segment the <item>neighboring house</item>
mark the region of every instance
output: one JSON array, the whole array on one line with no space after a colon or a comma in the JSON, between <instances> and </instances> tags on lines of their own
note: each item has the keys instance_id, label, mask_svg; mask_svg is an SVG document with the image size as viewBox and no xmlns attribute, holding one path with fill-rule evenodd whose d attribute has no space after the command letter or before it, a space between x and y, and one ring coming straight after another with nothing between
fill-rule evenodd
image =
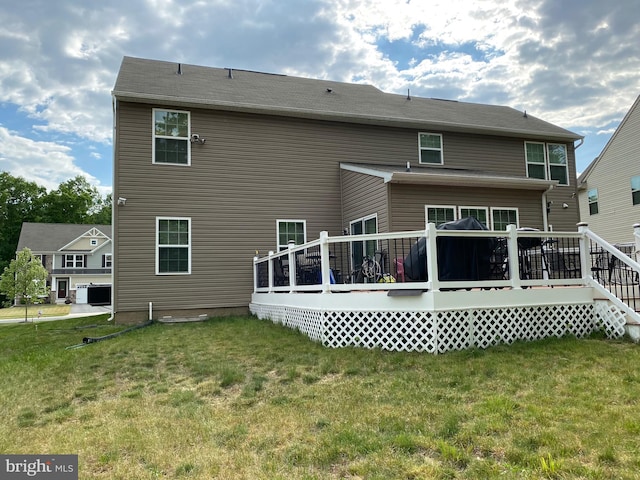
<instances>
[{"instance_id":1,"label":"neighboring house","mask_svg":"<svg viewBox=\"0 0 640 480\"><path fill-rule=\"evenodd\" d=\"M27 247L39 258L49 273L47 284L51 290L50 301L57 303L71 302L76 303L111 304L112 266L112 254L111 225L23 223L18 243L17 252Z\"/></svg>"},{"instance_id":2,"label":"neighboring house","mask_svg":"<svg viewBox=\"0 0 640 480\"><path fill-rule=\"evenodd\" d=\"M580 211L581 221L588 223L590 229L610 243L626 243L633 242L633 225L640 222L640 95L616 130L602 152L578 178Z\"/></svg>"},{"instance_id":3,"label":"neighboring house","mask_svg":"<svg viewBox=\"0 0 640 480\"><path fill-rule=\"evenodd\" d=\"M577 204L574 143L583 137L512 108L388 94L372 86L293 77L240 70L212 68L125 57L113 91L115 123L114 163L114 310L119 317L142 318L151 307L155 315L180 313L207 314L247 309L253 287L252 256L284 248L289 240L299 243L316 238L323 229L332 235L424 229L426 224L473 215L490 228L503 229L510 223L533 228L575 231L579 216Z\"/></svg>"}]
</instances>

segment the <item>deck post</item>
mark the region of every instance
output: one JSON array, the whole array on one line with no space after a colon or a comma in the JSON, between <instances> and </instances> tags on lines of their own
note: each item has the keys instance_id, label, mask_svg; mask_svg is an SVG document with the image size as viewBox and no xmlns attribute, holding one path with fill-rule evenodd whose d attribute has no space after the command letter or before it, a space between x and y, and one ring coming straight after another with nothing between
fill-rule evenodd
<instances>
[{"instance_id":1,"label":"deck post","mask_svg":"<svg viewBox=\"0 0 640 480\"><path fill-rule=\"evenodd\" d=\"M295 247L295 243L293 240L289 240L288 245L288 265L289 285L292 292L295 288L296 284L296 270L295 255L293 251Z\"/></svg>"},{"instance_id":2,"label":"deck post","mask_svg":"<svg viewBox=\"0 0 640 480\"><path fill-rule=\"evenodd\" d=\"M427 269L427 280L431 282L432 291L439 291L439 280L438 271L437 254L436 227L434 223L428 223L425 231L426 241Z\"/></svg>"},{"instance_id":3,"label":"deck post","mask_svg":"<svg viewBox=\"0 0 640 480\"><path fill-rule=\"evenodd\" d=\"M588 223L584 222L577 223L578 231L581 235L579 240L580 250L580 259L581 277L585 286L588 285L589 278L591 277L590 258L590 243L589 239L586 234L588 230Z\"/></svg>"},{"instance_id":4,"label":"deck post","mask_svg":"<svg viewBox=\"0 0 640 480\"><path fill-rule=\"evenodd\" d=\"M272 257L274 253L273 251L269 251L268 254L268 283L269 293L272 293L273 291L273 259Z\"/></svg>"},{"instance_id":5,"label":"deck post","mask_svg":"<svg viewBox=\"0 0 640 480\"><path fill-rule=\"evenodd\" d=\"M636 262L640 263L640 223L637 223L633 225L634 231L635 245L634 254L635 252L634 259Z\"/></svg>"},{"instance_id":6,"label":"deck post","mask_svg":"<svg viewBox=\"0 0 640 480\"><path fill-rule=\"evenodd\" d=\"M331 283L331 276L329 250L329 244L328 240L329 236L327 231L321 231L319 237L320 243L321 265L320 263L321 271L322 293L330 293Z\"/></svg>"},{"instance_id":7,"label":"deck post","mask_svg":"<svg viewBox=\"0 0 640 480\"><path fill-rule=\"evenodd\" d=\"M257 271L258 267L257 262L259 257L256 254L253 259L253 281L254 293L255 293L258 287L258 282L257 277L258 279Z\"/></svg>"},{"instance_id":8,"label":"deck post","mask_svg":"<svg viewBox=\"0 0 640 480\"><path fill-rule=\"evenodd\" d=\"M508 236L507 238L508 246L507 244L508 258L509 276L511 283L512 289L522 289L521 283L519 263L517 230L516 225L510 223L507 227Z\"/></svg>"}]
</instances>

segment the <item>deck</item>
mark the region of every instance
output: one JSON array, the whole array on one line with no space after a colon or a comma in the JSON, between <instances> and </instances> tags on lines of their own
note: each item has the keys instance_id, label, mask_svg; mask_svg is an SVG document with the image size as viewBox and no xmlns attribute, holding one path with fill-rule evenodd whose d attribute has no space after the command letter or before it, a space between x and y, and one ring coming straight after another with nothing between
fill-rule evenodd
<instances>
[{"instance_id":1,"label":"deck","mask_svg":"<svg viewBox=\"0 0 640 480\"><path fill-rule=\"evenodd\" d=\"M612 246L602 244L583 227L580 232L525 232L510 228L506 231L440 232L432 224L426 231L392 233L346 237L330 237L324 232L318 240L254 259L254 287L250 308L253 315L296 329L328 347L356 346L397 351L420 351L436 353L568 335L585 336L602 329L612 338L624 335L626 326L634 317L638 293L640 265ZM460 252L464 264L477 262L470 272L451 274L442 264L448 261L442 254L445 237L467 240L465 252ZM627 296L623 301L612 293L617 285L597 277L620 277L618 270L602 272L603 258L624 255L616 264L625 271ZM421 237L426 241L424 275L417 279L410 278L404 268L411 253ZM492 239L486 256L469 246L480 240ZM365 255L368 247L372 256Z\"/></svg>"}]
</instances>

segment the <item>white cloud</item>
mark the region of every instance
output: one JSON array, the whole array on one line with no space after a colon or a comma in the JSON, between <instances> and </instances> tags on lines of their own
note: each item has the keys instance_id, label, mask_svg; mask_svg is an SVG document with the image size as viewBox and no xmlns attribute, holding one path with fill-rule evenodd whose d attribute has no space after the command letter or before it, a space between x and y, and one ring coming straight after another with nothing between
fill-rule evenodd
<instances>
[{"instance_id":1,"label":"white cloud","mask_svg":"<svg viewBox=\"0 0 640 480\"><path fill-rule=\"evenodd\" d=\"M13 176L20 177L46 187L48 189L56 189L60 184L78 175L85 176L90 183L99 184L98 180L88 175L74 164L74 159L70 154L70 147L51 142L40 142L16 135L4 127L0 126L0 170L10 172Z\"/></svg>"}]
</instances>

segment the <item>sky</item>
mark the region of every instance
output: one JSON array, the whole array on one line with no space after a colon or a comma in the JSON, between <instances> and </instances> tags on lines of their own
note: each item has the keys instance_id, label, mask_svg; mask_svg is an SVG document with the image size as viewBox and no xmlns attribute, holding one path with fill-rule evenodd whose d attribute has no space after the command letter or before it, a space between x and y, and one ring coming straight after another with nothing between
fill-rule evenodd
<instances>
[{"instance_id":1,"label":"sky","mask_svg":"<svg viewBox=\"0 0 640 480\"><path fill-rule=\"evenodd\" d=\"M369 83L386 92L453 100L510 106L586 137L576 152L578 173L598 156L640 92L640 10L637 0L378 0L24 0L17 2L4 0L0 6L0 170L53 189L74 176L82 175L103 194L111 192L113 114L111 93L123 55L215 67L244 69L337 81Z\"/></svg>"}]
</instances>

